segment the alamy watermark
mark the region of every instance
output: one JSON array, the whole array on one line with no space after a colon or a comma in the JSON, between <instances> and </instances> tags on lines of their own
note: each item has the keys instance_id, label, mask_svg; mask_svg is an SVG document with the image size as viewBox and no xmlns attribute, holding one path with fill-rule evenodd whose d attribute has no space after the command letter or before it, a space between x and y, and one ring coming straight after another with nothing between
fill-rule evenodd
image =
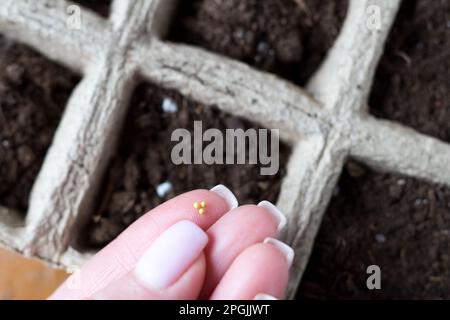
<instances>
[{"instance_id":1,"label":"alamy watermark","mask_svg":"<svg viewBox=\"0 0 450 320\"><path fill-rule=\"evenodd\" d=\"M203 133L203 128L202 121L194 121L193 137L189 130L180 128L173 131L171 137L171 141L178 143L172 148L171 157L172 162L177 165L186 164L205 164L209 165L216 164L260 164L260 175L274 175L278 173L279 167L279 129L257 129L251 128L244 131L243 129L226 129L225 132L215 128L206 129Z\"/></svg>"},{"instance_id":2,"label":"alamy watermark","mask_svg":"<svg viewBox=\"0 0 450 320\"><path fill-rule=\"evenodd\" d=\"M375 5L369 5L366 9L367 18L366 23L367 28L370 30L381 30L382 26L381 8L379 6Z\"/></svg>"},{"instance_id":3,"label":"alamy watermark","mask_svg":"<svg viewBox=\"0 0 450 320\"><path fill-rule=\"evenodd\" d=\"M366 281L366 285L369 290L380 290L381 288L381 268L377 265L369 265L366 270L366 272L369 276Z\"/></svg>"},{"instance_id":4,"label":"alamy watermark","mask_svg":"<svg viewBox=\"0 0 450 320\"><path fill-rule=\"evenodd\" d=\"M66 27L71 30L80 30L82 22L81 21L81 8L77 5L69 5L66 10L66 12L68 16L66 20Z\"/></svg>"}]
</instances>

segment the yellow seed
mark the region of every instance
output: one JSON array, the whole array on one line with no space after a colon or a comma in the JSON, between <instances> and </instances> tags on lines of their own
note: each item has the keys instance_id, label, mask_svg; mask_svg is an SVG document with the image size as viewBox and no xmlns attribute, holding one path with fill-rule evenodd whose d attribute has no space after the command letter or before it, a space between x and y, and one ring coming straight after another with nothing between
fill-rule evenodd
<instances>
[{"instance_id":1,"label":"yellow seed","mask_svg":"<svg viewBox=\"0 0 450 320\"><path fill-rule=\"evenodd\" d=\"M202 215L203 215L205 210L202 208L199 209L199 214Z\"/></svg>"},{"instance_id":2,"label":"yellow seed","mask_svg":"<svg viewBox=\"0 0 450 320\"><path fill-rule=\"evenodd\" d=\"M205 208L206 204L205 201L201 201L200 206L203 208Z\"/></svg>"},{"instance_id":3,"label":"yellow seed","mask_svg":"<svg viewBox=\"0 0 450 320\"><path fill-rule=\"evenodd\" d=\"M195 209L198 209L199 207L199 203L196 201L195 201L193 206L194 206Z\"/></svg>"}]
</instances>

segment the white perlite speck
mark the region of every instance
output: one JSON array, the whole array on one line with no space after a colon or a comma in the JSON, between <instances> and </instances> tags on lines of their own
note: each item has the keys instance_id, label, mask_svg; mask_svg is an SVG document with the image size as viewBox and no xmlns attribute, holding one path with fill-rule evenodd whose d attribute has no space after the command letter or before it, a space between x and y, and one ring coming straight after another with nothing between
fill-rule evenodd
<instances>
[{"instance_id":1,"label":"white perlite speck","mask_svg":"<svg viewBox=\"0 0 450 320\"><path fill-rule=\"evenodd\" d=\"M173 113L178 111L178 107L176 103L170 98L164 98L162 105L162 107L163 111L169 113Z\"/></svg>"},{"instance_id":2,"label":"white perlite speck","mask_svg":"<svg viewBox=\"0 0 450 320\"><path fill-rule=\"evenodd\" d=\"M166 181L157 186L156 191L158 197L163 198L167 195L167 193L171 191L173 187L172 183Z\"/></svg>"},{"instance_id":3,"label":"white perlite speck","mask_svg":"<svg viewBox=\"0 0 450 320\"><path fill-rule=\"evenodd\" d=\"M386 238L384 234L380 233L375 235L375 240L379 243L384 243L386 240Z\"/></svg>"}]
</instances>

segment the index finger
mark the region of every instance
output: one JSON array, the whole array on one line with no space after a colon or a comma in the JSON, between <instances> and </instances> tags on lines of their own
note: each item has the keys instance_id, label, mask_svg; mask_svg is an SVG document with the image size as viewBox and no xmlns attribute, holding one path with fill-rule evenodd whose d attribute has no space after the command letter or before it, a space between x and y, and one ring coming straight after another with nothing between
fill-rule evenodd
<instances>
[{"instance_id":1,"label":"index finger","mask_svg":"<svg viewBox=\"0 0 450 320\"><path fill-rule=\"evenodd\" d=\"M145 214L126 229L114 240L99 252L81 268L78 272L67 279L55 292L49 299L85 299L103 288L107 285L123 276L134 268L139 258L157 237L166 229L177 222L183 220L190 220L203 229L206 230L231 209L238 205L235 197L231 191L221 184L208 191L200 189L182 194L164 203ZM204 201L204 214L199 214L199 208L194 208L194 203ZM78 279L78 287L74 288L68 283L74 283L74 276Z\"/></svg>"}]
</instances>

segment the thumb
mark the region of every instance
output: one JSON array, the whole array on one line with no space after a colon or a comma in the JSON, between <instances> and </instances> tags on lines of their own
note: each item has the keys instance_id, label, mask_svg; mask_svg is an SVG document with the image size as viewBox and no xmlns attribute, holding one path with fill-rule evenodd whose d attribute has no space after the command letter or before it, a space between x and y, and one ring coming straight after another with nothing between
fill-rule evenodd
<instances>
[{"instance_id":1,"label":"thumb","mask_svg":"<svg viewBox=\"0 0 450 320\"><path fill-rule=\"evenodd\" d=\"M170 227L157 238L144 253L139 260L135 268L124 276L93 295L91 299L186 299L190 300L196 299L203 285L205 274L205 260L203 251L209 239L203 230L191 221L183 220Z\"/></svg>"}]
</instances>

